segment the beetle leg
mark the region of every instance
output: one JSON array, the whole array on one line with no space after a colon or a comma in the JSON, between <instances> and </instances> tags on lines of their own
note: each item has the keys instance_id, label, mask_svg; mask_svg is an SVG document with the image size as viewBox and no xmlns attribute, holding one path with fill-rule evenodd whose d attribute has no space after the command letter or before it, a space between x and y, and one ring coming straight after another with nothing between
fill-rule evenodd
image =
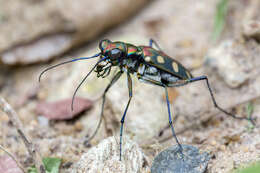
<instances>
[{"instance_id":1,"label":"beetle leg","mask_svg":"<svg viewBox=\"0 0 260 173\"><path fill-rule=\"evenodd\" d=\"M154 67L147 66L143 65L139 65L141 66L138 69L137 76L139 81L151 84L162 86L161 77L160 73L158 73L157 69Z\"/></svg>"},{"instance_id":2,"label":"beetle leg","mask_svg":"<svg viewBox=\"0 0 260 173\"><path fill-rule=\"evenodd\" d=\"M165 90L166 99L167 105L168 110L169 122L172 132L173 135L178 145L180 154L181 154L182 159L184 159L183 149L180 143L179 142L174 129L171 116L170 104L169 99L168 93L167 86L164 86Z\"/></svg>"},{"instance_id":3,"label":"beetle leg","mask_svg":"<svg viewBox=\"0 0 260 173\"><path fill-rule=\"evenodd\" d=\"M124 113L121 119L120 135L120 160L121 162L122 148L122 143L123 127L124 123L126 114L130 103L132 98L132 80L130 75L128 71L127 76L128 85L129 95L129 99L126 107L124 111Z\"/></svg>"},{"instance_id":4,"label":"beetle leg","mask_svg":"<svg viewBox=\"0 0 260 173\"><path fill-rule=\"evenodd\" d=\"M168 94L167 86L161 82L147 78L144 77L146 76L141 76L139 79L140 81L145 82L151 84L157 85L159 86L163 86L165 89L166 98L168 111L169 119L169 124L171 128L172 132L173 135L179 147L179 151L181 155L182 158L184 158L183 151L182 153L183 149L177 138L172 122L171 114L170 109L170 105L169 101Z\"/></svg>"},{"instance_id":5,"label":"beetle leg","mask_svg":"<svg viewBox=\"0 0 260 173\"><path fill-rule=\"evenodd\" d=\"M138 79L139 81L150 84L161 86L162 86L164 85L160 82L156 80L150 79L146 77L142 76L141 75Z\"/></svg>"},{"instance_id":6,"label":"beetle leg","mask_svg":"<svg viewBox=\"0 0 260 173\"><path fill-rule=\"evenodd\" d=\"M172 83L167 84L168 87L179 87L189 84L187 83L191 83L189 81L185 80L178 80Z\"/></svg>"},{"instance_id":7,"label":"beetle leg","mask_svg":"<svg viewBox=\"0 0 260 173\"><path fill-rule=\"evenodd\" d=\"M153 47L153 44L156 46L159 51L163 51L162 50L160 47L157 43L157 42L152 39L150 39L149 42L149 46L152 47Z\"/></svg>"},{"instance_id":8,"label":"beetle leg","mask_svg":"<svg viewBox=\"0 0 260 173\"><path fill-rule=\"evenodd\" d=\"M123 73L124 72L120 71L119 72L118 71L114 77L113 77L111 81L106 88L102 96L102 102L101 115L97 126L94 132L84 143L88 143L91 139L93 139L97 132L100 127L103 117L104 107L106 96L106 94L113 84L116 83Z\"/></svg>"},{"instance_id":9,"label":"beetle leg","mask_svg":"<svg viewBox=\"0 0 260 173\"><path fill-rule=\"evenodd\" d=\"M238 117L231 113L226 111L226 110L220 107L217 103L214 96L208 80L207 76L198 76L200 77L196 77L185 80L180 80L175 83L171 85L168 86L172 87L176 87L186 85L186 84L198 81L205 80L209 91L211 96L211 98L215 107L219 110L227 115L232 117L232 118L244 120L243 119L249 120L253 125L255 124L252 118L250 116L249 118L245 117Z\"/></svg>"},{"instance_id":10,"label":"beetle leg","mask_svg":"<svg viewBox=\"0 0 260 173\"><path fill-rule=\"evenodd\" d=\"M110 74L111 70L111 66L109 66L104 69L104 73L102 74L102 78L104 78L108 76Z\"/></svg>"},{"instance_id":11,"label":"beetle leg","mask_svg":"<svg viewBox=\"0 0 260 173\"><path fill-rule=\"evenodd\" d=\"M254 126L255 124L252 118L253 117L246 118L248 117L238 117L233 114L229 112L228 112L222 108L218 106L218 105L215 99L211 88L208 80L207 76L198 76L200 77L197 77L193 78L189 79L188 78L189 82L193 82L201 80L206 80L206 83L211 96L213 102L215 107L221 111L222 112L229 116L230 116L236 119L244 119L249 120Z\"/></svg>"}]
</instances>

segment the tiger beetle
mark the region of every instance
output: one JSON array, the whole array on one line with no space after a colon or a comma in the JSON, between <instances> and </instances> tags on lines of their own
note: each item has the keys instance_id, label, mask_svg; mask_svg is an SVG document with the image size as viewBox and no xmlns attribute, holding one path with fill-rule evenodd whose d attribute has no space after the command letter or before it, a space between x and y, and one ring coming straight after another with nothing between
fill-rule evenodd
<instances>
[{"instance_id":1,"label":"tiger beetle","mask_svg":"<svg viewBox=\"0 0 260 173\"><path fill-rule=\"evenodd\" d=\"M178 87L197 81L205 81L214 105L217 109L227 115L237 119L245 119L253 122L252 117L238 117L220 107L217 103L215 99L207 77L205 75L197 77L193 77L191 73L181 64L164 53L154 40L150 39L149 46L136 46L128 43L120 42L113 42L107 39L103 39L99 44L100 53L98 53L90 57L83 57L63 62L45 69L39 76L39 82L42 75L47 71L61 65L81 60L84 60L98 57L100 58L94 66L77 87L73 95L72 100L71 108L73 111L73 104L76 93L80 87L90 74L94 71L97 73L97 77L105 78L109 75L113 66L119 67L119 71L112 77L112 79L106 88L102 96L102 106L100 119L98 125L93 134L88 139L89 142L95 135L100 126L103 116L106 94L113 84L115 84L125 71L127 75L127 82L129 94L129 98L122 117L121 119L120 134L120 159L121 161L122 149L122 139L124 123L127 111L133 95L132 92L132 83L131 74L136 75L139 81L163 87L165 90L166 100L168 112L169 124L171 128L172 134L178 145L180 155L183 157L183 149L176 135L172 122L169 98L168 93L168 87ZM154 44L157 49L153 48Z\"/></svg>"}]
</instances>

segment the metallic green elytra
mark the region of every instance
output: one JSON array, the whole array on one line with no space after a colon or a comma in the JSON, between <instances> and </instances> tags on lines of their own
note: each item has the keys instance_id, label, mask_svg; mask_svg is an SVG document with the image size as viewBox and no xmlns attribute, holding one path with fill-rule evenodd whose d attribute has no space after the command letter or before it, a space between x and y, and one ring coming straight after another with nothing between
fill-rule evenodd
<instances>
[{"instance_id":1,"label":"metallic green elytra","mask_svg":"<svg viewBox=\"0 0 260 173\"><path fill-rule=\"evenodd\" d=\"M100 119L97 127L92 135L88 139L88 141L94 137L101 124L106 96L106 94L113 84L117 82L124 72L127 74L127 82L129 94L129 98L122 117L121 119L120 136L120 159L121 161L123 127L127 111L133 95L131 74L136 75L140 81L163 87L165 91L168 112L169 122L173 135L179 147L179 152L183 158L182 147L175 133L171 116L170 104L168 94L168 87L176 87L185 85L189 83L202 80L206 82L212 100L215 107L222 112L234 118L248 120L254 123L251 117L238 117L218 106L210 86L207 76L203 76L193 77L189 71L184 66L161 51L157 43L151 39L149 46L136 46L128 43L120 42L113 42L107 39L106 39L99 42L100 53L97 54L90 57L83 57L64 62L50 67L46 69L40 74L39 79L40 81L41 76L47 71L61 65L77 61L100 57L100 59L80 83L73 94L71 108L73 111L73 102L77 91L90 74L94 71L97 73L97 77L105 77L109 75L112 67L118 67L119 69L117 73L113 76L111 81L106 88L103 94L103 99ZM157 49L152 48L154 43Z\"/></svg>"}]
</instances>

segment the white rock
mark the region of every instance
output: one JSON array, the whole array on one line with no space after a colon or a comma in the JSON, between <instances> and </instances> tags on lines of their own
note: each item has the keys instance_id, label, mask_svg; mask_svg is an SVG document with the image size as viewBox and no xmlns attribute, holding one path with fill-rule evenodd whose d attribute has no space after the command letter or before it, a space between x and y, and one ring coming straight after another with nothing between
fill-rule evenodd
<instances>
[{"instance_id":1,"label":"white rock","mask_svg":"<svg viewBox=\"0 0 260 173\"><path fill-rule=\"evenodd\" d=\"M149 168L148 163L146 157L142 152L138 145L132 141L127 138L123 138L122 161L119 161L119 140L114 137L109 137L104 140L96 146L91 148L87 153L83 154L81 158L71 170L72 173L95 173L99 172L106 173L129 173L148 172Z\"/></svg>"}]
</instances>

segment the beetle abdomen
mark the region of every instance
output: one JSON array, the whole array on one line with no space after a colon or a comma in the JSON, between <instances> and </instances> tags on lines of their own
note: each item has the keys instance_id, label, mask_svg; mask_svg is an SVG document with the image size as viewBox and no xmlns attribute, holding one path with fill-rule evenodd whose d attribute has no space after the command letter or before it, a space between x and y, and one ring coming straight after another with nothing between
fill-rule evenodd
<instances>
[{"instance_id":1,"label":"beetle abdomen","mask_svg":"<svg viewBox=\"0 0 260 173\"><path fill-rule=\"evenodd\" d=\"M180 79L187 79L192 78L192 76L190 72L178 62L170 57L164 53L156 50L150 47L144 46L139 46L141 47L143 51L142 55L145 62L146 63L150 65L154 66L161 70L165 71L179 78Z\"/></svg>"}]
</instances>

